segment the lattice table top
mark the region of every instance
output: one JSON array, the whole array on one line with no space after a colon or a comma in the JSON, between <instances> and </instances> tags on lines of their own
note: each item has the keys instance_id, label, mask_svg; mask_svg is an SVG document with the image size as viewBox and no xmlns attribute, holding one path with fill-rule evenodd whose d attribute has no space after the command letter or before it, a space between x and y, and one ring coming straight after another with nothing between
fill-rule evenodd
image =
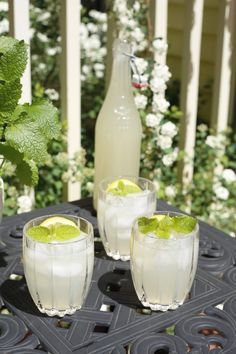
<instances>
[{"instance_id":1,"label":"lattice table top","mask_svg":"<svg viewBox=\"0 0 236 354\"><path fill-rule=\"evenodd\" d=\"M236 354L236 240L228 236L222 232L203 223L200 223L200 251L197 275L187 301L177 310L164 313L151 311L142 307L134 291L128 262L113 261L107 257L99 240L95 241L95 265L90 292L82 309L71 316L66 316L62 319L55 317L50 318L40 313L31 299L25 281L21 259L22 250L21 246L23 225L28 220L39 215L58 213L68 213L82 216L93 222L95 233L98 237L97 222L91 211L91 200L88 199L73 203L66 203L53 207L37 210L33 212L5 218L0 227L0 233L2 241L0 249L0 298L2 309L0 316L0 354L35 354L39 353L64 354L74 353L79 354L128 354L183 354L187 353L196 354L216 354L221 353ZM163 202L158 201L158 210L176 210Z\"/></svg>"}]
</instances>

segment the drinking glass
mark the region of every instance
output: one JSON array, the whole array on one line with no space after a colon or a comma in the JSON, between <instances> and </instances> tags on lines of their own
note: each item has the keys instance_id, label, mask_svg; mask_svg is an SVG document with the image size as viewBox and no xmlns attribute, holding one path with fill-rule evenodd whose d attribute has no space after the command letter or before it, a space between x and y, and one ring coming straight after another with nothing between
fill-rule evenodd
<instances>
[{"instance_id":1,"label":"drinking glass","mask_svg":"<svg viewBox=\"0 0 236 354\"><path fill-rule=\"evenodd\" d=\"M45 243L37 241L29 236L27 232L31 227L40 225L45 220L52 216L45 216L36 218L30 221L24 226L23 233L23 256L24 270L28 288L34 302L40 311L50 316L57 315L61 317L67 314L73 314L76 310L80 309L88 291L91 280L93 268L94 258L93 226L86 220L77 216L59 215L53 215L53 217L62 217L70 220L76 224L81 230L81 234L76 238L66 241L54 241L50 243Z\"/></svg>"},{"instance_id":2,"label":"drinking glass","mask_svg":"<svg viewBox=\"0 0 236 354\"><path fill-rule=\"evenodd\" d=\"M116 260L120 259L125 261L130 259L130 240L132 224L136 217L140 215L150 215L156 210L156 191L155 186L151 181L144 178L125 176L121 176L117 177L112 177L102 180L99 186L98 203L98 212L97 210L99 231L107 255ZM112 182L122 179L127 179L139 186L142 191L138 193L132 193L125 196L118 196L106 191L108 187Z\"/></svg>"},{"instance_id":3,"label":"drinking glass","mask_svg":"<svg viewBox=\"0 0 236 354\"><path fill-rule=\"evenodd\" d=\"M197 266L199 243L199 226L197 224L194 230L188 234L174 233L169 239L159 238L154 233L143 234L139 232L138 219L133 224L131 240L131 272L134 285L138 298L145 307L149 307L153 310L167 311L169 309L175 309L182 305L188 294L192 285L195 275ZM183 214L170 212L161 212L154 213L159 214L173 216L184 216Z\"/></svg>"}]
</instances>

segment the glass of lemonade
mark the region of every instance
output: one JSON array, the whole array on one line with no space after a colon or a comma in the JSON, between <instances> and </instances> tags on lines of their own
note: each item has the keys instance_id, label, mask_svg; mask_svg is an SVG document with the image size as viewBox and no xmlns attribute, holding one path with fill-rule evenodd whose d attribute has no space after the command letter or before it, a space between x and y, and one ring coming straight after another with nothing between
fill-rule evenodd
<instances>
[{"instance_id":1,"label":"glass of lemonade","mask_svg":"<svg viewBox=\"0 0 236 354\"><path fill-rule=\"evenodd\" d=\"M98 205L98 209L97 213L99 230L102 241L107 254L109 256L116 260L120 259L125 261L130 259L130 242L132 223L139 215L152 215L156 208L156 192L154 184L150 181L146 179L138 177L132 177L122 176L108 178L102 181L99 186Z\"/></svg>"},{"instance_id":2,"label":"glass of lemonade","mask_svg":"<svg viewBox=\"0 0 236 354\"><path fill-rule=\"evenodd\" d=\"M23 259L25 275L29 291L36 305L41 312L51 316L57 315L61 317L67 314L73 314L76 310L80 309L88 291L92 276L94 256L93 227L88 221L79 217L66 215L55 215L53 216L44 216L36 218L30 221L24 226L23 235Z\"/></svg>"},{"instance_id":3,"label":"glass of lemonade","mask_svg":"<svg viewBox=\"0 0 236 354\"><path fill-rule=\"evenodd\" d=\"M134 285L138 298L145 307L149 307L153 310L167 311L169 309L175 309L182 305L188 294L192 285L196 271L198 258L199 240L199 227L196 219L179 213L167 212L157 212L151 217L141 217L135 220L132 231L131 244L131 272Z\"/></svg>"}]
</instances>

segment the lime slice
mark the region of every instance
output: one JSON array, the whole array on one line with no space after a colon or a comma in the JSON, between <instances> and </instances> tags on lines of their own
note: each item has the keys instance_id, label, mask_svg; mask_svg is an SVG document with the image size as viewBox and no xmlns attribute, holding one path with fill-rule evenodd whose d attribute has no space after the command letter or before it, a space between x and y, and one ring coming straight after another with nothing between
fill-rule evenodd
<instances>
[{"instance_id":1,"label":"lime slice","mask_svg":"<svg viewBox=\"0 0 236 354\"><path fill-rule=\"evenodd\" d=\"M173 229L174 231L179 233L186 234L190 233L195 229L197 222L198 221L194 218L189 216L177 216L173 218L174 223L173 224Z\"/></svg>"},{"instance_id":2,"label":"lime slice","mask_svg":"<svg viewBox=\"0 0 236 354\"><path fill-rule=\"evenodd\" d=\"M163 214L156 214L151 217L153 220L154 218L158 220L159 221L163 219L164 217L165 219L165 215Z\"/></svg>"},{"instance_id":3,"label":"lime slice","mask_svg":"<svg viewBox=\"0 0 236 354\"><path fill-rule=\"evenodd\" d=\"M27 230L27 235L31 237L33 239L40 242L49 242L50 240L50 230L47 228L43 226L34 226Z\"/></svg>"},{"instance_id":4,"label":"lime slice","mask_svg":"<svg viewBox=\"0 0 236 354\"><path fill-rule=\"evenodd\" d=\"M114 181L107 186L106 192L111 193L114 195L121 196L125 196L129 194L142 192L142 190L138 185L131 181L127 179L121 179Z\"/></svg>"},{"instance_id":5,"label":"lime slice","mask_svg":"<svg viewBox=\"0 0 236 354\"><path fill-rule=\"evenodd\" d=\"M48 227L52 225L59 224L63 224L67 225L76 226L76 224L71 220L64 217L58 216L54 216L46 219L39 225L43 226Z\"/></svg>"}]
</instances>

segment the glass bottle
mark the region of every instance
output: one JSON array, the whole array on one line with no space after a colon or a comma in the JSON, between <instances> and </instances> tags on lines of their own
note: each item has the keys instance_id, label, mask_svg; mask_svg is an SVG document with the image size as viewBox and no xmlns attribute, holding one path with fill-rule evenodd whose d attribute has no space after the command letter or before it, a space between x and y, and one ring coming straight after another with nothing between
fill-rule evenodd
<instances>
[{"instance_id":1,"label":"glass bottle","mask_svg":"<svg viewBox=\"0 0 236 354\"><path fill-rule=\"evenodd\" d=\"M102 107L97 119L95 131L95 172L94 195L94 206L96 209L97 201L97 192L99 182L106 177L124 175L135 176L139 175L141 141L142 129L140 118L134 100L131 81L130 57L131 51L131 45L124 41L118 39L114 41L113 52L113 62L112 73L109 88Z\"/></svg>"}]
</instances>

